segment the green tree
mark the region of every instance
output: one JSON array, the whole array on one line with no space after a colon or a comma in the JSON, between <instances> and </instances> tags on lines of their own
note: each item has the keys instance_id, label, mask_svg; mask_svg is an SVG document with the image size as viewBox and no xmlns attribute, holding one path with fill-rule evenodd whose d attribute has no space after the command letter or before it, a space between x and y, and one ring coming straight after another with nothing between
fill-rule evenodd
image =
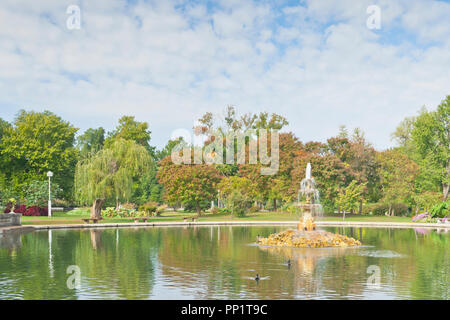
<instances>
[{"instance_id":1,"label":"green tree","mask_svg":"<svg viewBox=\"0 0 450 320\"><path fill-rule=\"evenodd\" d=\"M444 202L448 197L450 181L450 94L441 103L434 112L429 112L423 110L414 123L414 127L411 133L412 140L416 150L422 160L428 160L428 165L434 166L439 172L439 178L442 188Z\"/></svg>"},{"instance_id":2,"label":"green tree","mask_svg":"<svg viewBox=\"0 0 450 320\"><path fill-rule=\"evenodd\" d=\"M119 119L119 123L115 130L108 133L108 137L105 142L106 147L107 146L114 143L114 139L121 138L126 140L130 140L134 141L138 144L144 146L154 157L154 147L151 147L149 144L151 136L151 131L149 130L149 126L147 122L140 122L136 121L134 116L124 116Z\"/></svg>"},{"instance_id":3,"label":"green tree","mask_svg":"<svg viewBox=\"0 0 450 320\"><path fill-rule=\"evenodd\" d=\"M247 209L250 205L252 200L255 199L255 185L248 179L244 177L230 176L232 177L224 177L218 185L218 189L221 195L224 200L227 207L231 210L233 215L240 216L245 215Z\"/></svg>"},{"instance_id":4,"label":"green tree","mask_svg":"<svg viewBox=\"0 0 450 320\"><path fill-rule=\"evenodd\" d=\"M347 187L341 189L338 195L337 202L339 206L343 211L343 219L345 219L345 212L353 212L357 210L361 202L364 201L363 196L364 186L363 184L359 184L357 180L353 180Z\"/></svg>"},{"instance_id":5,"label":"green tree","mask_svg":"<svg viewBox=\"0 0 450 320\"><path fill-rule=\"evenodd\" d=\"M77 151L74 147L76 129L69 123L49 111L39 112L29 112L21 110L14 122L13 126L7 127L2 138L1 145L1 151L2 157L7 160L4 167L6 177L9 183L13 185L14 191L22 195L25 186L33 180L45 180L47 171L51 170L54 174L52 180L63 188L63 198L71 198L72 194L74 171L75 165L77 161Z\"/></svg>"},{"instance_id":6,"label":"green tree","mask_svg":"<svg viewBox=\"0 0 450 320\"><path fill-rule=\"evenodd\" d=\"M344 163L349 166L355 179L361 184L365 185L364 193L366 198L376 202L379 198L379 177L377 171L376 151L366 139L363 132L358 127L354 130L353 135L349 137L345 127L341 127L339 135L336 137L328 139L328 148L331 153L335 155ZM362 202L361 200L359 212L362 212Z\"/></svg>"},{"instance_id":7,"label":"green tree","mask_svg":"<svg viewBox=\"0 0 450 320\"><path fill-rule=\"evenodd\" d=\"M82 135L77 138L77 146L80 152L80 157L85 158L92 154L96 153L103 148L105 137L105 130L101 127L96 129L90 128L85 131Z\"/></svg>"},{"instance_id":8,"label":"green tree","mask_svg":"<svg viewBox=\"0 0 450 320\"><path fill-rule=\"evenodd\" d=\"M156 160L160 161L166 157L171 155L172 151L175 147L179 145L183 148L183 147L187 147L187 143L184 141L183 137L179 137L179 138L169 140L164 148L160 150L157 150L155 154Z\"/></svg>"},{"instance_id":9,"label":"green tree","mask_svg":"<svg viewBox=\"0 0 450 320\"><path fill-rule=\"evenodd\" d=\"M91 218L100 218L102 206L106 200L127 201L132 197L134 182L146 172L150 169L152 160L147 150L142 146L133 141L118 138L110 145L104 148L92 157L82 160L77 164L75 176L75 191L76 197L81 203L85 204L89 202L93 203L91 213Z\"/></svg>"},{"instance_id":10,"label":"green tree","mask_svg":"<svg viewBox=\"0 0 450 320\"><path fill-rule=\"evenodd\" d=\"M411 206L413 204L414 190L414 185L415 179L419 171L419 166L406 155L399 150L391 149L378 153L377 157L379 162L379 173L381 180L381 184L383 196L382 200L389 205L388 215L393 215L392 206L395 203L404 203Z\"/></svg>"},{"instance_id":11,"label":"green tree","mask_svg":"<svg viewBox=\"0 0 450 320\"><path fill-rule=\"evenodd\" d=\"M33 206L46 207L48 199L49 194L48 193L48 181L31 181L25 188L24 199L25 197L25 204L28 206ZM51 192L52 198L58 198L62 190L59 187L56 183L51 183Z\"/></svg>"}]
</instances>

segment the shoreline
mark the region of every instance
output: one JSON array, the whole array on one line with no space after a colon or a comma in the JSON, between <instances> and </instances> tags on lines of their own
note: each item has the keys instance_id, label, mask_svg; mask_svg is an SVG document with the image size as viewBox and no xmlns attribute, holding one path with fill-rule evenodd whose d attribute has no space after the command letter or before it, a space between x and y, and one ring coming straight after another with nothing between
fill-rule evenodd
<instances>
[{"instance_id":1,"label":"shoreline","mask_svg":"<svg viewBox=\"0 0 450 320\"><path fill-rule=\"evenodd\" d=\"M298 221L217 221L211 221L207 222L166 222L112 223L69 224L41 225L26 225L10 227L4 227L0 228L0 234L25 230L30 231L57 229L83 229L96 228L147 227L194 226L296 226ZM358 227L381 228L417 228L440 229L450 229L450 224L436 223L424 223L402 222L368 222L346 221L316 221L316 226L331 227Z\"/></svg>"}]
</instances>

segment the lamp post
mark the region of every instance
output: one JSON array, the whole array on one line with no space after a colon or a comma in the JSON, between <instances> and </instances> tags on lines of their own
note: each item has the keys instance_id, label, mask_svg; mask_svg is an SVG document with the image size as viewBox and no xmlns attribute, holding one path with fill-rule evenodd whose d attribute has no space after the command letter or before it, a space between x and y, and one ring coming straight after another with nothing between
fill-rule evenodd
<instances>
[{"instance_id":1,"label":"lamp post","mask_svg":"<svg viewBox=\"0 0 450 320\"><path fill-rule=\"evenodd\" d=\"M52 215L51 198L51 178L53 175L54 174L50 171L48 171L47 175L49 179L49 191L48 208L48 216L51 217Z\"/></svg>"}]
</instances>

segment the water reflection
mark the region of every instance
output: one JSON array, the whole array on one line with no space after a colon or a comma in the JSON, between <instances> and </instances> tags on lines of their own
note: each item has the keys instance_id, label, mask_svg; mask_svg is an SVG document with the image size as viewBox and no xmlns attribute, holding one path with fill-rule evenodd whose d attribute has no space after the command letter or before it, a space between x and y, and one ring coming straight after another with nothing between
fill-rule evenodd
<instances>
[{"instance_id":1,"label":"water reflection","mask_svg":"<svg viewBox=\"0 0 450 320\"><path fill-rule=\"evenodd\" d=\"M450 264L448 256L449 233L432 231L425 234L409 229L326 228L327 231L342 233L362 241L366 246L358 248L282 248L260 247L253 245L257 235L266 236L286 227L228 227L186 227L62 230L36 232L9 239L0 248L0 299L243 299L449 299L448 276L450 272ZM79 266L81 273L81 286L77 289L67 289L67 268L72 265ZM381 270L379 287L374 288L367 285L368 271L369 266L378 266ZM265 281L255 281L256 274Z\"/></svg>"}]
</instances>

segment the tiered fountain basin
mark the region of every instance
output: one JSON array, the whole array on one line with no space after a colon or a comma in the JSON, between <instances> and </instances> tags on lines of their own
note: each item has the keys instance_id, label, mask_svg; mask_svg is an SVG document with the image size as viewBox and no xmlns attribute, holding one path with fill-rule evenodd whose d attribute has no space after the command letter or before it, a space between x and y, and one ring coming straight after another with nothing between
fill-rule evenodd
<instances>
[{"instance_id":1,"label":"tiered fountain basin","mask_svg":"<svg viewBox=\"0 0 450 320\"><path fill-rule=\"evenodd\" d=\"M258 244L260 245L280 247L309 247L313 248L324 247L347 247L360 246L361 242L353 238L338 234L336 234L321 230L313 231L308 231L288 229L288 230L273 234L266 238L262 237L258 238Z\"/></svg>"}]
</instances>

